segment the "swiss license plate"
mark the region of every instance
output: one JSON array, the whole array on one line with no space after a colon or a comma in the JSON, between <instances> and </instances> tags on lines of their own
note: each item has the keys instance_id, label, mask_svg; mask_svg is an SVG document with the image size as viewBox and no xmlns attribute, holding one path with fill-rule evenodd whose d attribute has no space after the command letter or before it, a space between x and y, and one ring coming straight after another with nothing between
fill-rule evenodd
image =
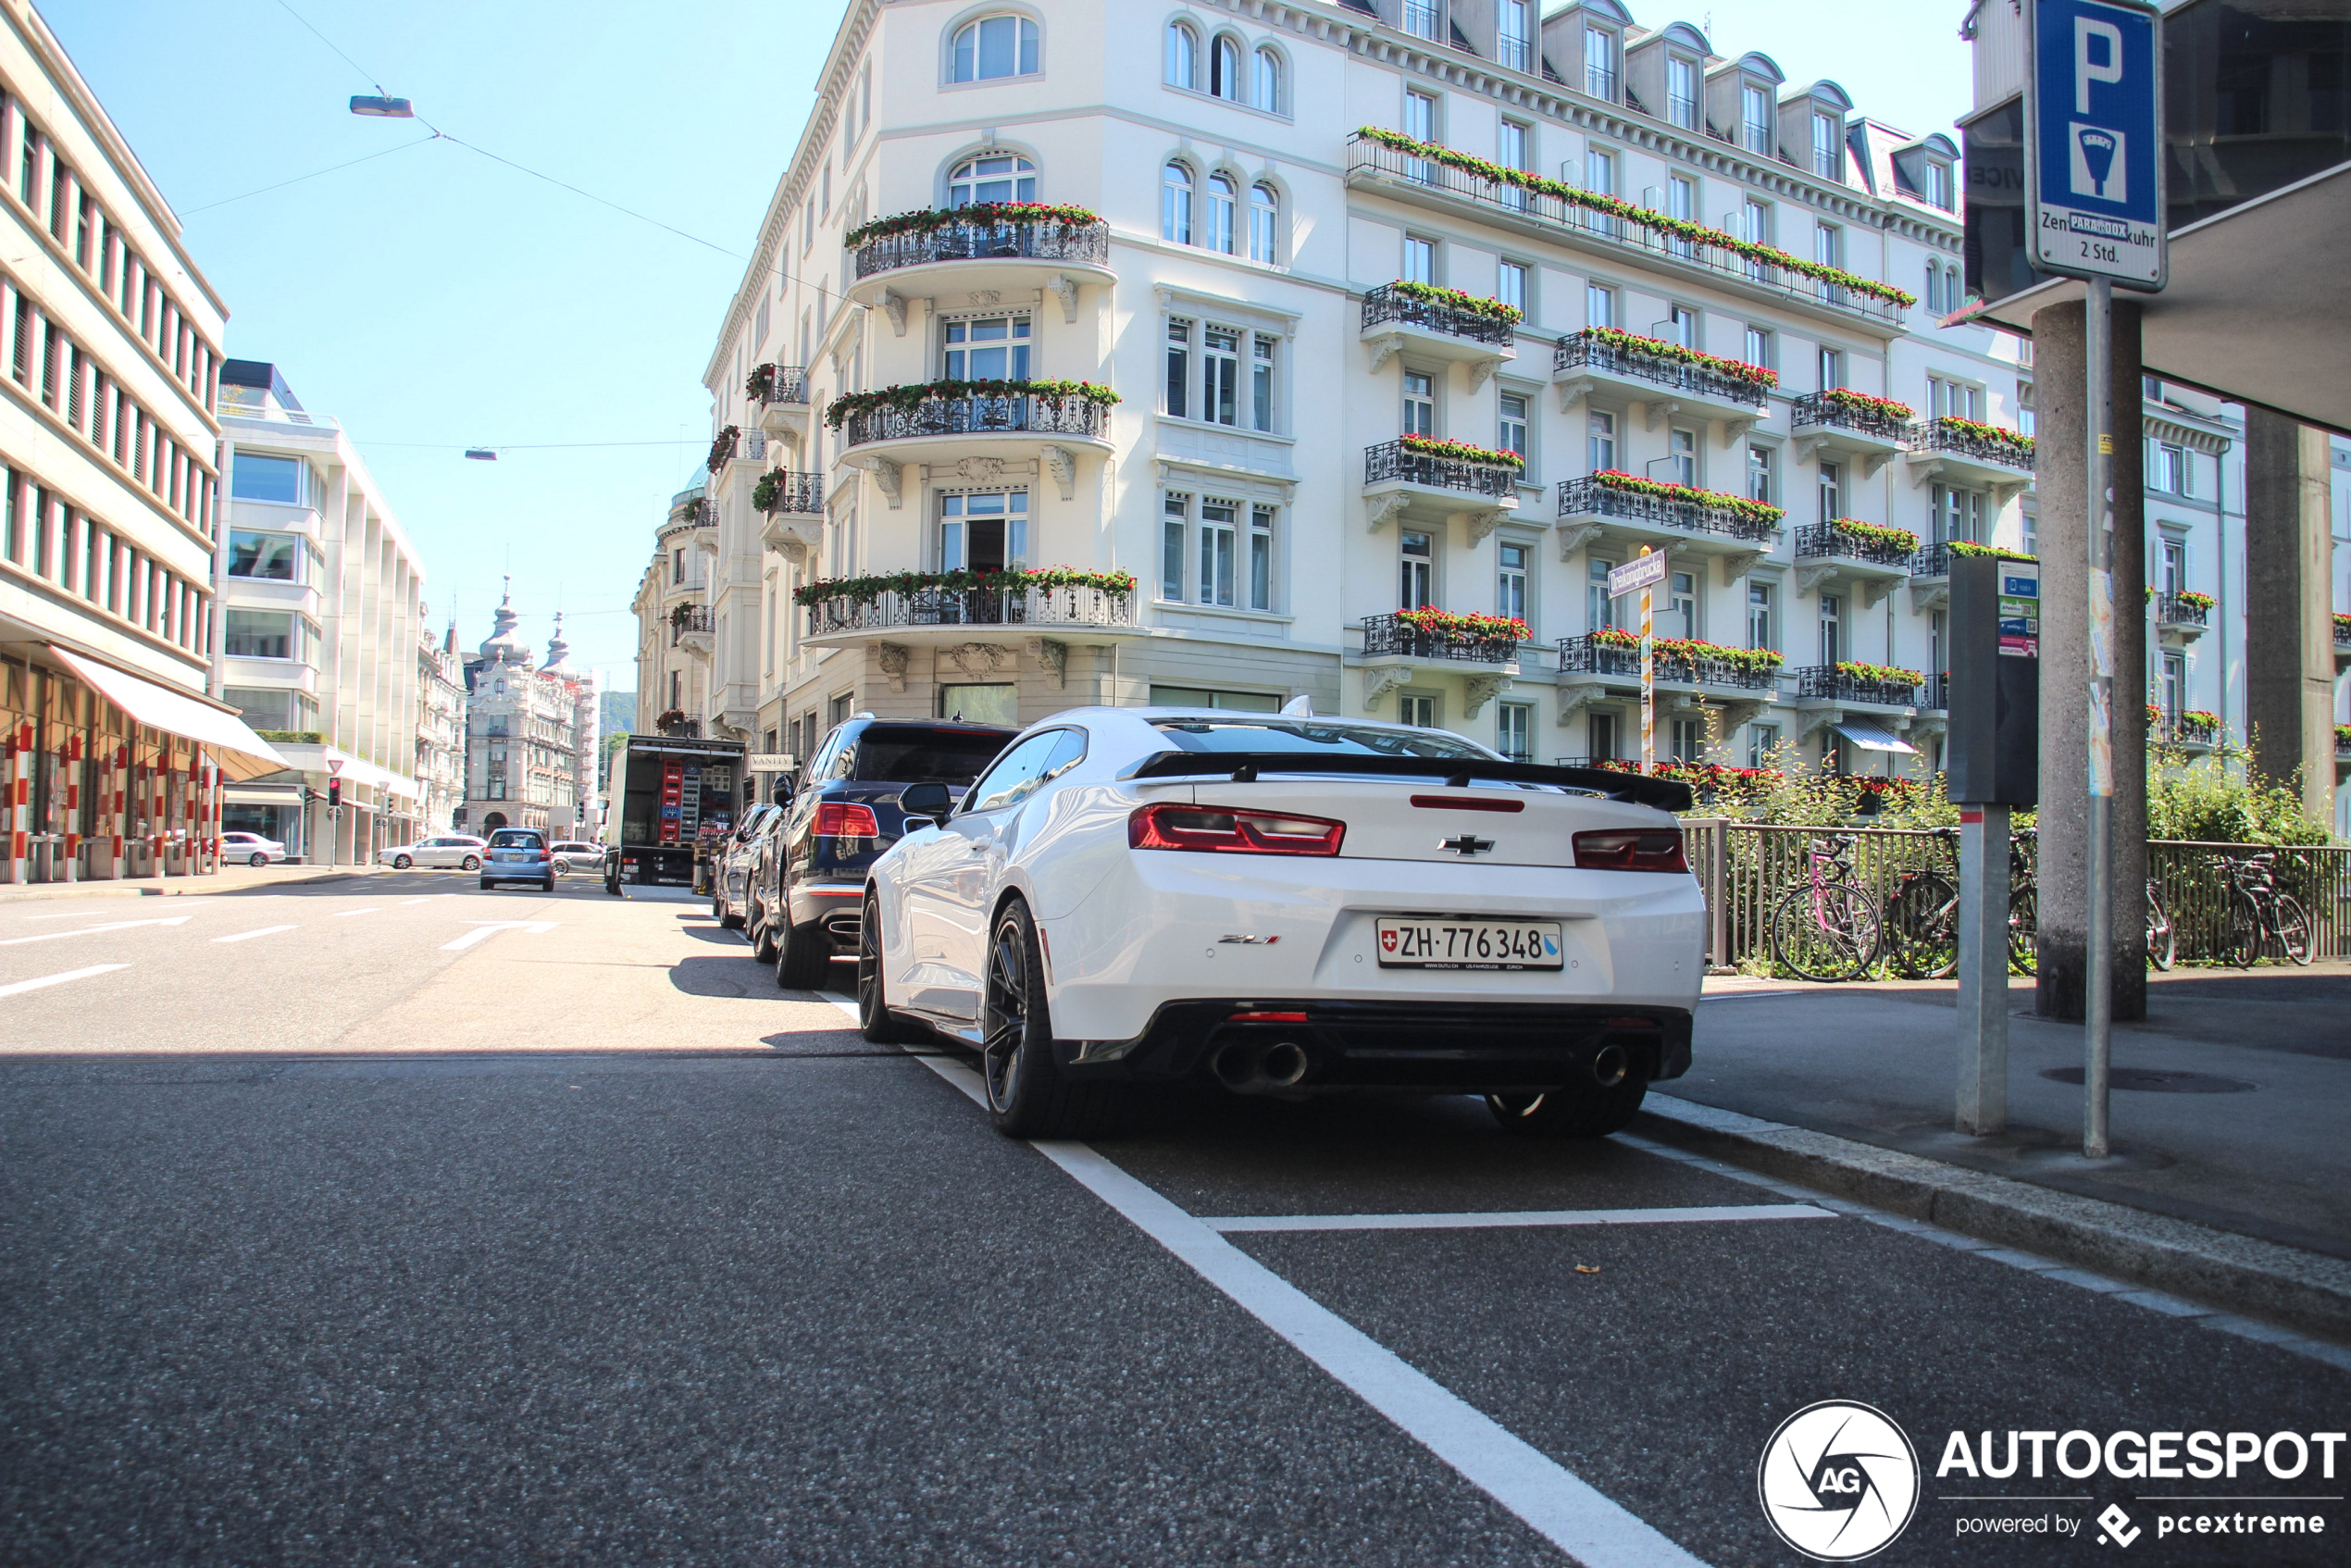
<instances>
[{"instance_id":1,"label":"swiss license plate","mask_svg":"<svg viewBox=\"0 0 2351 1568\"><path fill-rule=\"evenodd\" d=\"M1558 970L1563 966L1561 927L1554 922L1510 922L1382 917L1375 922L1380 966L1453 970Z\"/></svg>"}]
</instances>

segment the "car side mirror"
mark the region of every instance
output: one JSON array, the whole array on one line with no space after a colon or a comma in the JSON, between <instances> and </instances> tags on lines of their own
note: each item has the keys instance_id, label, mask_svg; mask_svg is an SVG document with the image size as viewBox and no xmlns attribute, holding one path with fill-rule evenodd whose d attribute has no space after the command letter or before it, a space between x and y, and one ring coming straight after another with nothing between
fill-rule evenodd
<instances>
[{"instance_id":1,"label":"car side mirror","mask_svg":"<svg viewBox=\"0 0 2351 1568\"><path fill-rule=\"evenodd\" d=\"M772 803L779 808L789 808L793 799L793 790L789 780L778 779L774 787L771 797Z\"/></svg>"},{"instance_id":2,"label":"car side mirror","mask_svg":"<svg viewBox=\"0 0 2351 1568\"><path fill-rule=\"evenodd\" d=\"M926 817L934 825L942 824L953 808L953 797L945 784L930 782L908 786L901 792L900 804L902 813L909 818Z\"/></svg>"}]
</instances>

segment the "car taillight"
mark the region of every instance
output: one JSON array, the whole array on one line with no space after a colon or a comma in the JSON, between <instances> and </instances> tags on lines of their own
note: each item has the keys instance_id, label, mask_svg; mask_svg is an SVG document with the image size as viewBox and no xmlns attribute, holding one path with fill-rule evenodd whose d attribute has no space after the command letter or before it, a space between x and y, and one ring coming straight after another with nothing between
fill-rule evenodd
<instances>
[{"instance_id":1,"label":"car taillight","mask_svg":"<svg viewBox=\"0 0 2351 1568\"><path fill-rule=\"evenodd\" d=\"M1593 830L1575 834L1573 840L1576 865L1580 868L1684 873L1689 870L1685 855L1683 835L1679 829Z\"/></svg>"},{"instance_id":2,"label":"car taillight","mask_svg":"<svg viewBox=\"0 0 2351 1568\"><path fill-rule=\"evenodd\" d=\"M1282 813L1220 809L1163 802L1140 807L1130 815L1129 837L1130 848L1246 853L1337 856L1346 829L1342 821Z\"/></svg>"},{"instance_id":3,"label":"car taillight","mask_svg":"<svg viewBox=\"0 0 2351 1568\"><path fill-rule=\"evenodd\" d=\"M819 803L815 815L812 831L818 836L865 837L879 836L877 820L871 807L864 803L827 802Z\"/></svg>"}]
</instances>

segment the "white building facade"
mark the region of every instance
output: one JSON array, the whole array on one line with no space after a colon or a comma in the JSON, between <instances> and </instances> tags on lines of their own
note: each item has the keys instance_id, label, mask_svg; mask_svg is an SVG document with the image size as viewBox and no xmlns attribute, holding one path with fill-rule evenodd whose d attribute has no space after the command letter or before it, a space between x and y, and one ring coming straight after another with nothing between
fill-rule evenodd
<instances>
[{"instance_id":1,"label":"white building facade","mask_svg":"<svg viewBox=\"0 0 2351 1568\"><path fill-rule=\"evenodd\" d=\"M1623 646L1634 612L1597 586L1645 546L1670 554L1658 633L1680 640L1662 678L1657 753L1746 765L1777 753L1873 771L1939 758L1942 605L1951 544L2030 548L2016 341L1941 318L1961 308L1954 145L1862 117L1835 83L1791 84L1764 55L1723 53L1690 25L1642 26L1611 0L1586 0L1541 20L1524 5L986 5L865 0L851 6L707 369L716 430L703 509L673 510L639 604L707 668L672 667L649 618L640 716L672 706L760 750L802 754L852 711L1029 721L1073 703L1167 702L1361 714L1449 728L1528 759L1637 756L1637 661ZM708 561L699 591L671 559L680 543Z\"/></svg>"},{"instance_id":2,"label":"white building facade","mask_svg":"<svg viewBox=\"0 0 2351 1568\"><path fill-rule=\"evenodd\" d=\"M543 667L520 635L509 597L502 598L491 632L464 667L467 689L466 780L459 831L485 835L504 827L531 828L560 838L591 826L586 812L594 793L595 699L592 678L570 668L558 621Z\"/></svg>"},{"instance_id":3,"label":"white building facade","mask_svg":"<svg viewBox=\"0 0 2351 1568\"><path fill-rule=\"evenodd\" d=\"M457 648L454 624L438 639L427 628L420 628L417 647L417 718L414 776L418 789L421 834L453 832L455 812L464 804L466 789L466 713L464 660Z\"/></svg>"},{"instance_id":4,"label":"white building facade","mask_svg":"<svg viewBox=\"0 0 2351 1568\"><path fill-rule=\"evenodd\" d=\"M275 367L266 362L229 360L221 370L223 448L231 480L220 593L222 632L216 665L217 690L293 765L287 772L230 788L224 822L287 843L291 854L315 864L368 864L379 848L411 841L423 828L421 789L416 778L422 677L416 653L424 630L422 563L352 442L332 418L305 411ZM339 784L340 812L328 798Z\"/></svg>"}]
</instances>

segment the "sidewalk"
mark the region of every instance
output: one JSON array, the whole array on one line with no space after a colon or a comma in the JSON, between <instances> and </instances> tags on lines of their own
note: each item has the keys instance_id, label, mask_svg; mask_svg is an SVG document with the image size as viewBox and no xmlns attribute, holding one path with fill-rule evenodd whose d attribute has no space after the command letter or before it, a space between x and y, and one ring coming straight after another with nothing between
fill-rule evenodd
<instances>
[{"instance_id":1,"label":"sidewalk","mask_svg":"<svg viewBox=\"0 0 2351 1568\"><path fill-rule=\"evenodd\" d=\"M367 877L381 874L382 867L344 865L339 867L280 865L256 868L246 865L230 865L210 875L142 877L68 883L44 883L23 886L0 885L0 903L68 898L108 898L205 895Z\"/></svg>"},{"instance_id":2,"label":"sidewalk","mask_svg":"<svg viewBox=\"0 0 2351 1568\"><path fill-rule=\"evenodd\" d=\"M2113 1028L2112 1158L2096 1163L2081 1156L2083 1027L2035 1018L2030 980L2011 982L2008 1133L1995 1138L1968 1138L1953 1131L1957 1059L1955 987L1949 981L1825 986L1732 977L1709 979L1697 1023L1692 1071L1661 1089L1673 1098L2328 1255L2351 1260L2351 968L2188 970L2149 977L2150 1017Z\"/></svg>"}]
</instances>

